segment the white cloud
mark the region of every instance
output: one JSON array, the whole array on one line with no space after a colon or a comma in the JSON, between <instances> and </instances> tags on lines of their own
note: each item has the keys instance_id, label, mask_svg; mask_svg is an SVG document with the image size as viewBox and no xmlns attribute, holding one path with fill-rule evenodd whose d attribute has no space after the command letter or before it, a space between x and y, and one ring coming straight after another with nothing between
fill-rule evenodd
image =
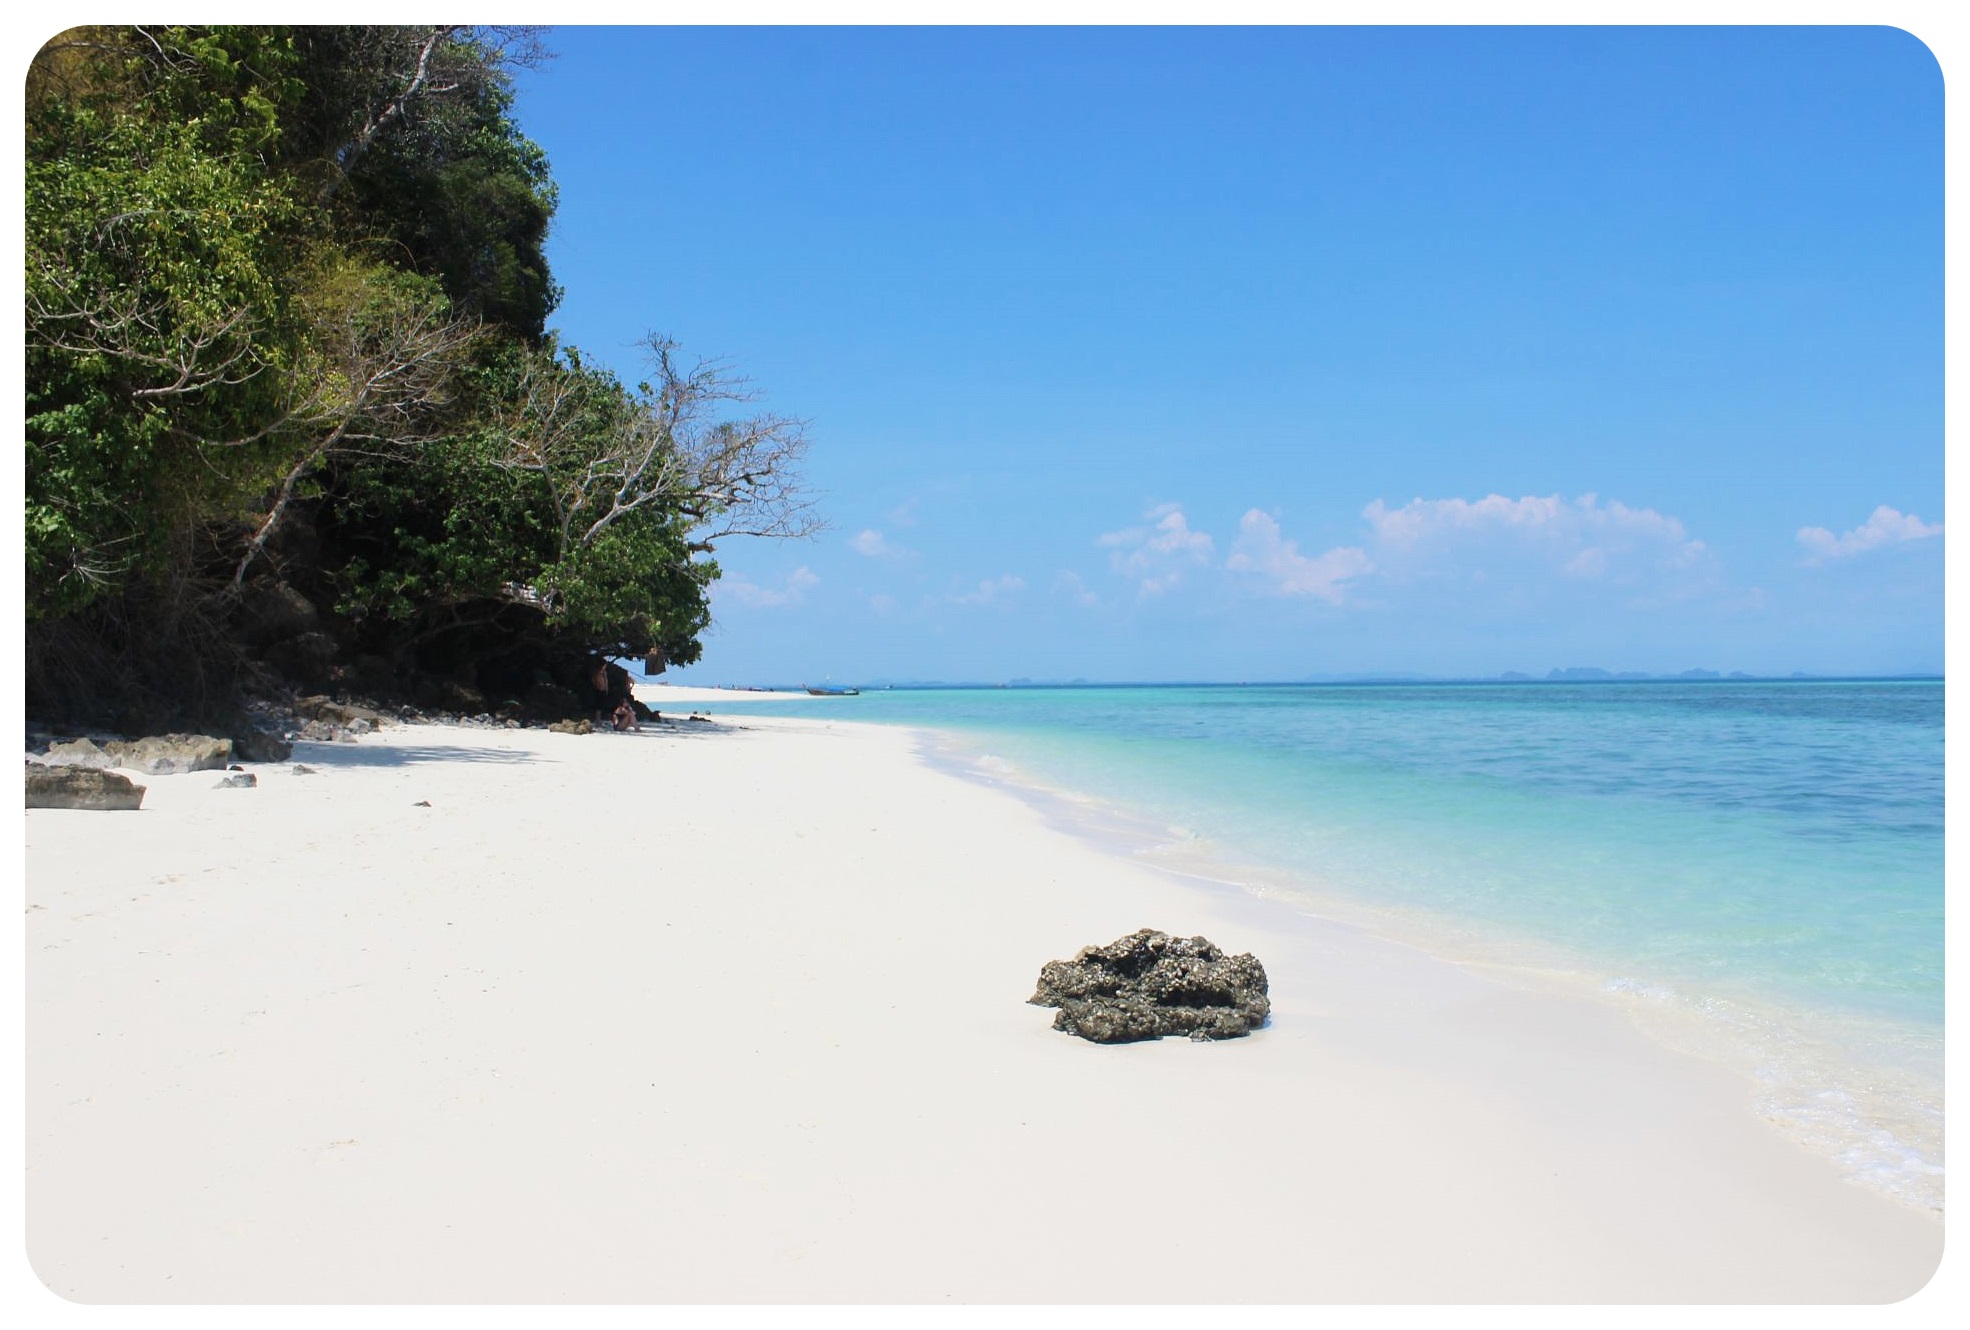
<instances>
[{"instance_id":1,"label":"white cloud","mask_svg":"<svg viewBox=\"0 0 1970 1330\"><path fill-rule=\"evenodd\" d=\"M849 546L858 553L868 557L880 557L897 552L889 545L881 532L873 529L865 529L849 540Z\"/></svg>"},{"instance_id":2,"label":"white cloud","mask_svg":"<svg viewBox=\"0 0 1970 1330\"><path fill-rule=\"evenodd\" d=\"M876 614L886 616L895 612L898 607L898 603L894 596L886 594L877 594L869 597L867 601Z\"/></svg>"},{"instance_id":3,"label":"white cloud","mask_svg":"<svg viewBox=\"0 0 1970 1330\"><path fill-rule=\"evenodd\" d=\"M1451 531L1515 531L1526 534L1585 533L1601 531L1626 531L1665 541L1680 542L1687 536L1681 521L1646 508L1632 508L1616 500L1603 506L1592 492L1569 503L1557 495L1509 500L1495 493L1476 501L1455 498L1434 500L1416 499L1398 509L1390 509L1378 498L1363 511L1379 539L1397 547L1410 547L1429 537Z\"/></svg>"},{"instance_id":4,"label":"white cloud","mask_svg":"<svg viewBox=\"0 0 1970 1330\"><path fill-rule=\"evenodd\" d=\"M755 607L773 607L800 603L806 590L818 584L820 579L805 566L801 566L788 575L779 587L762 587L740 574L734 574L720 579L714 586L719 593L730 596L745 605Z\"/></svg>"},{"instance_id":5,"label":"white cloud","mask_svg":"<svg viewBox=\"0 0 1970 1330\"><path fill-rule=\"evenodd\" d=\"M866 557L912 561L920 556L916 550L893 543L880 530L864 529L846 542L853 551Z\"/></svg>"},{"instance_id":6,"label":"white cloud","mask_svg":"<svg viewBox=\"0 0 1970 1330\"><path fill-rule=\"evenodd\" d=\"M1827 560L1850 557L1876 548L1939 536L1944 530L1942 523L1926 524L1913 514L1904 514L1884 504L1876 508L1864 524L1841 535L1820 527L1800 528L1796 538L1809 552L1808 563L1818 564Z\"/></svg>"},{"instance_id":7,"label":"white cloud","mask_svg":"<svg viewBox=\"0 0 1970 1330\"><path fill-rule=\"evenodd\" d=\"M1515 501L1493 494L1475 502L1457 498L1438 500L1416 499L1398 509L1391 510L1378 498L1362 511L1381 542L1399 548L1412 547L1426 537L1447 530L1469 530L1483 527L1533 529L1558 520L1566 508L1557 495L1549 498L1526 497Z\"/></svg>"},{"instance_id":8,"label":"white cloud","mask_svg":"<svg viewBox=\"0 0 1970 1330\"><path fill-rule=\"evenodd\" d=\"M1474 501L1461 498L1417 499L1392 510L1378 498L1362 511L1372 531L1379 562L1393 572L1478 576L1480 559L1531 559L1571 579L1629 581L1644 573L1695 567L1708 557L1703 541L1691 539L1681 521L1652 509L1631 507L1618 501L1602 502L1591 492L1569 502L1557 495L1509 499L1495 493Z\"/></svg>"},{"instance_id":9,"label":"white cloud","mask_svg":"<svg viewBox=\"0 0 1970 1330\"><path fill-rule=\"evenodd\" d=\"M1590 546L1582 549L1562 566L1562 572L1571 577L1586 579L1598 578L1605 574L1607 564L1606 551L1598 547Z\"/></svg>"},{"instance_id":10,"label":"white cloud","mask_svg":"<svg viewBox=\"0 0 1970 1330\"><path fill-rule=\"evenodd\" d=\"M1052 589L1055 594L1063 595L1077 604L1090 607L1099 604L1099 597L1087 587L1085 582L1079 574L1068 570L1061 570L1055 577Z\"/></svg>"},{"instance_id":11,"label":"white cloud","mask_svg":"<svg viewBox=\"0 0 1970 1330\"><path fill-rule=\"evenodd\" d=\"M1572 498L1548 496L1416 499L1395 508L1378 499L1361 510L1365 526L1361 540L1312 554L1284 535L1276 518L1258 507L1245 511L1231 547L1221 556L1210 535L1191 527L1181 506L1171 503L1150 510L1138 524L1099 536L1115 572L1129 578L1144 599L1172 592L1203 570L1220 568L1279 595L1340 605L1405 603L1413 613L1520 617L1564 606L1585 611L1602 606L1649 609L1724 594L1723 570L1714 556L1675 516L1588 494ZM1087 592L1084 583L1059 575L1053 590L1077 599Z\"/></svg>"},{"instance_id":12,"label":"white cloud","mask_svg":"<svg viewBox=\"0 0 1970 1330\"><path fill-rule=\"evenodd\" d=\"M1257 508L1249 510L1241 520L1239 540L1224 565L1228 570L1260 574L1269 580L1279 594L1291 596L1312 596L1338 605L1346 594L1343 583L1372 571L1374 565L1364 550L1354 547L1337 547L1313 558L1300 553L1296 542L1282 538L1279 524L1270 516Z\"/></svg>"},{"instance_id":13,"label":"white cloud","mask_svg":"<svg viewBox=\"0 0 1970 1330\"><path fill-rule=\"evenodd\" d=\"M1215 545L1209 534L1191 529L1179 504L1163 504L1148 511L1144 518L1153 525L1132 527L1100 536L1097 543L1112 550L1110 563L1114 570L1137 581L1143 594L1158 594L1181 583L1183 564L1211 564L1215 555Z\"/></svg>"},{"instance_id":14,"label":"white cloud","mask_svg":"<svg viewBox=\"0 0 1970 1330\"><path fill-rule=\"evenodd\" d=\"M896 525L907 527L916 525L918 520L916 513L918 499L914 496L888 513L889 520Z\"/></svg>"},{"instance_id":15,"label":"white cloud","mask_svg":"<svg viewBox=\"0 0 1970 1330\"><path fill-rule=\"evenodd\" d=\"M1007 597L1025 588L1026 584L1021 578L1011 575L1007 575L994 579L981 581L974 591L951 596L952 603L970 605L982 605L1000 603Z\"/></svg>"}]
</instances>

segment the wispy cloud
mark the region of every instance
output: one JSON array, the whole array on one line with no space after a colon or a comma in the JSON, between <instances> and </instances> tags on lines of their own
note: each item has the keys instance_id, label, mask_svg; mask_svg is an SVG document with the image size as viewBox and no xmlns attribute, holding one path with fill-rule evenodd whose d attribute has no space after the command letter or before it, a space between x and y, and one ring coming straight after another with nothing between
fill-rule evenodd
<instances>
[{"instance_id":1,"label":"wispy cloud","mask_svg":"<svg viewBox=\"0 0 1970 1330\"><path fill-rule=\"evenodd\" d=\"M1099 604L1099 596L1088 588L1084 580L1077 572L1062 570L1056 574L1052 588L1054 593L1065 597L1078 605L1089 607Z\"/></svg>"},{"instance_id":2,"label":"wispy cloud","mask_svg":"<svg viewBox=\"0 0 1970 1330\"><path fill-rule=\"evenodd\" d=\"M1418 498L1397 507L1376 499L1360 511L1365 525L1360 540L1310 553L1286 533L1275 516L1255 506L1243 513L1236 537L1222 559L1210 534L1193 528L1180 504L1166 504L1147 512L1140 523L1099 536L1114 571L1130 579L1144 598L1173 591L1193 576L1206 586L1235 577L1272 595L1341 605L1407 603L1417 613L1522 615L1560 602L1650 608L1724 593L1722 570L1712 553L1675 516L1594 495L1506 497L1495 493L1479 498ZM1088 591L1079 578L1063 573L1055 578L1054 592L1078 599Z\"/></svg>"},{"instance_id":3,"label":"wispy cloud","mask_svg":"<svg viewBox=\"0 0 1970 1330\"><path fill-rule=\"evenodd\" d=\"M1807 549L1809 565L1849 557L1882 547L1940 536L1944 529L1942 523L1926 524L1913 514L1904 514L1886 504L1876 508L1865 523L1839 536L1824 527L1804 527L1797 532L1797 540Z\"/></svg>"},{"instance_id":4,"label":"wispy cloud","mask_svg":"<svg viewBox=\"0 0 1970 1330\"><path fill-rule=\"evenodd\" d=\"M848 541L850 548L867 557L875 558L908 556L914 552L889 542L881 531L873 529L864 529Z\"/></svg>"},{"instance_id":5,"label":"wispy cloud","mask_svg":"<svg viewBox=\"0 0 1970 1330\"><path fill-rule=\"evenodd\" d=\"M716 593L729 596L742 604L753 607L774 607L800 603L805 591L817 585L821 579L804 565L789 574L778 587L760 586L741 574L733 574L720 579L714 586Z\"/></svg>"},{"instance_id":6,"label":"wispy cloud","mask_svg":"<svg viewBox=\"0 0 1970 1330\"><path fill-rule=\"evenodd\" d=\"M1345 594L1344 584L1373 570L1374 564L1364 550L1356 547L1335 547L1314 558L1300 553L1296 541L1283 538L1277 520L1255 507L1241 518L1239 539L1224 566L1231 571L1262 575L1280 595L1311 596L1339 605Z\"/></svg>"},{"instance_id":7,"label":"wispy cloud","mask_svg":"<svg viewBox=\"0 0 1970 1330\"><path fill-rule=\"evenodd\" d=\"M952 603L964 605L986 605L1003 603L1006 599L1025 588L1026 584L1023 579L1012 575L1007 575L979 582L975 590L951 596Z\"/></svg>"},{"instance_id":8,"label":"wispy cloud","mask_svg":"<svg viewBox=\"0 0 1970 1330\"><path fill-rule=\"evenodd\" d=\"M1191 529L1179 504L1163 504L1148 511L1144 518L1149 526L1134 526L1099 536L1098 545L1111 550L1111 565L1115 571L1136 581L1143 594L1159 594L1180 584L1185 565L1210 565L1215 559L1215 545L1209 534Z\"/></svg>"},{"instance_id":9,"label":"wispy cloud","mask_svg":"<svg viewBox=\"0 0 1970 1330\"><path fill-rule=\"evenodd\" d=\"M1672 545L1689 545L1700 553L1703 543L1689 541L1682 521L1647 508L1634 508L1615 500L1603 505L1592 492L1569 502L1558 495L1509 499L1495 493L1474 501L1458 498L1427 500L1419 498L1392 510L1379 499L1369 504L1363 512L1379 539L1395 547L1412 547L1433 536L1466 532L1509 532L1567 543L1588 540L1600 534L1617 533Z\"/></svg>"},{"instance_id":10,"label":"wispy cloud","mask_svg":"<svg viewBox=\"0 0 1970 1330\"><path fill-rule=\"evenodd\" d=\"M916 525L918 520L916 514L918 499L913 496L887 514L889 520L895 525L909 527Z\"/></svg>"},{"instance_id":11,"label":"wispy cloud","mask_svg":"<svg viewBox=\"0 0 1970 1330\"><path fill-rule=\"evenodd\" d=\"M1679 518L1613 501L1603 503L1592 492L1569 501L1558 495L1509 498L1494 493L1479 499L1416 499L1395 509L1376 499L1362 511L1370 527L1379 562L1391 573L1478 572L1485 561L1529 560L1574 581L1631 580L1645 572L1694 568L1708 559L1704 542L1691 538Z\"/></svg>"}]
</instances>

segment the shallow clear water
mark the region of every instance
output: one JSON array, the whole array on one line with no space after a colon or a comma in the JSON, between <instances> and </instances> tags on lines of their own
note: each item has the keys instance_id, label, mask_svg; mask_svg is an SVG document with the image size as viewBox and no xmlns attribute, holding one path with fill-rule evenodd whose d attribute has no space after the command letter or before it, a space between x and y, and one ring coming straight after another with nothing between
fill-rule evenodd
<instances>
[{"instance_id":1,"label":"shallow clear water","mask_svg":"<svg viewBox=\"0 0 1970 1330\"><path fill-rule=\"evenodd\" d=\"M1738 1061L1767 1085L1766 1112L1874 1183L1918 1202L1940 1204L1944 839L1942 683L1848 682L1158 687L880 691L856 698L749 704L746 709L934 727L1009 765L1020 778L1092 797L1163 825L1198 854L1263 870L1268 894L1295 895L1492 960L1567 971L1616 995L1687 1018L1706 1052Z\"/></svg>"}]
</instances>

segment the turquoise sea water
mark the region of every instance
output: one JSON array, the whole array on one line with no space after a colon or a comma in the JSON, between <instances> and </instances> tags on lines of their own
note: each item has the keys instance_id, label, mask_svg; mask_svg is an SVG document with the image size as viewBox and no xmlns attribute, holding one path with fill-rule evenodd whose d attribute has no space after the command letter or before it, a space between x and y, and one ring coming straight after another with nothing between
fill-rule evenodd
<instances>
[{"instance_id":1,"label":"turquoise sea water","mask_svg":"<svg viewBox=\"0 0 1970 1330\"><path fill-rule=\"evenodd\" d=\"M1867 1181L1915 1203L1940 1205L1944 854L1943 686L1940 682L1843 682L1159 687L878 691L855 698L748 704L745 709L928 727L1013 779L1083 797L1158 829L1164 850L1270 895L1368 923L1452 954L1567 979L1629 1004L1666 1038L1739 1065L1760 1080L1766 1114Z\"/></svg>"}]
</instances>

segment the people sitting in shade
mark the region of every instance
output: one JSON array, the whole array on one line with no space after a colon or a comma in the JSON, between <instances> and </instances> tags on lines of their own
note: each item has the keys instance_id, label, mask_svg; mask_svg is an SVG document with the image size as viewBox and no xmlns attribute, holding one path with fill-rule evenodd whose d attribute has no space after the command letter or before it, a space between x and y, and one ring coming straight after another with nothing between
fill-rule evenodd
<instances>
[{"instance_id":1,"label":"people sitting in shade","mask_svg":"<svg viewBox=\"0 0 1970 1330\"><path fill-rule=\"evenodd\" d=\"M597 721L611 725L617 731L637 730L641 727L632 700L631 677L619 664L599 659L589 681L594 694L593 703Z\"/></svg>"}]
</instances>

